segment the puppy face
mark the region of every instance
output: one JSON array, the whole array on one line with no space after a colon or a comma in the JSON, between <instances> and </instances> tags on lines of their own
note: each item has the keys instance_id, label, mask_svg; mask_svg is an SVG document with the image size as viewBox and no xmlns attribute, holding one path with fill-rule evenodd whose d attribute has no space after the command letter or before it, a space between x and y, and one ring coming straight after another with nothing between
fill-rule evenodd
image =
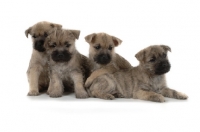
<instances>
[{"instance_id":1,"label":"puppy face","mask_svg":"<svg viewBox=\"0 0 200 132\"><path fill-rule=\"evenodd\" d=\"M113 36L111 36L105 33L94 33L89 35L88 34L85 38L86 42L88 42L90 45L89 53L89 57L95 61L97 63L103 65L105 65L111 62L115 54L114 48L123 42L118 38Z\"/></svg>"},{"instance_id":2,"label":"puppy face","mask_svg":"<svg viewBox=\"0 0 200 132\"><path fill-rule=\"evenodd\" d=\"M61 29L57 30L55 29L47 38L45 42L45 47L47 51L47 54L51 55L52 60L55 62L68 62L76 51L75 44L75 39L78 39L79 37L80 31L78 30L67 30Z\"/></svg>"},{"instance_id":3,"label":"puppy face","mask_svg":"<svg viewBox=\"0 0 200 132\"><path fill-rule=\"evenodd\" d=\"M39 22L34 25L33 26L28 28L25 32L26 37L28 37L28 33L29 34L32 36L33 46L34 49L40 52L44 52L45 51L44 44L45 40L48 35L49 31L53 29L54 28L56 28L61 29L62 27L62 25L52 23L43 21L44 22Z\"/></svg>"},{"instance_id":4,"label":"puppy face","mask_svg":"<svg viewBox=\"0 0 200 132\"><path fill-rule=\"evenodd\" d=\"M171 51L171 48L165 45L155 45L144 49L136 54L135 57L139 60L141 65L144 69L147 72L152 75L161 75L168 72L170 69L170 64L168 60L167 53L169 51Z\"/></svg>"}]
</instances>

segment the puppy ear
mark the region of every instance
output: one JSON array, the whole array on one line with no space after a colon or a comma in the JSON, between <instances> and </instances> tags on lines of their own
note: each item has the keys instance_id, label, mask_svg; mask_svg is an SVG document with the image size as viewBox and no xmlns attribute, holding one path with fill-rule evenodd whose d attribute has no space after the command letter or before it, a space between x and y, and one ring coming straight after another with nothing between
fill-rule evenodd
<instances>
[{"instance_id":1,"label":"puppy ear","mask_svg":"<svg viewBox=\"0 0 200 132\"><path fill-rule=\"evenodd\" d=\"M26 31L25 29L25 34L28 39L28 34L30 34L30 32L32 28L33 27L29 27Z\"/></svg>"},{"instance_id":2,"label":"puppy ear","mask_svg":"<svg viewBox=\"0 0 200 132\"><path fill-rule=\"evenodd\" d=\"M74 36L77 40L78 39L80 34L80 30L70 30L70 31Z\"/></svg>"},{"instance_id":3,"label":"puppy ear","mask_svg":"<svg viewBox=\"0 0 200 132\"><path fill-rule=\"evenodd\" d=\"M87 35L85 38L86 42L90 43L94 43L95 42L96 34L97 33L92 33L94 34Z\"/></svg>"},{"instance_id":4,"label":"puppy ear","mask_svg":"<svg viewBox=\"0 0 200 132\"><path fill-rule=\"evenodd\" d=\"M58 24L52 23L49 25L53 28L61 29L62 27L62 25Z\"/></svg>"},{"instance_id":5,"label":"puppy ear","mask_svg":"<svg viewBox=\"0 0 200 132\"><path fill-rule=\"evenodd\" d=\"M141 62L143 60L144 60L145 55L145 51L143 50L139 51L135 56L137 59L137 60Z\"/></svg>"},{"instance_id":6,"label":"puppy ear","mask_svg":"<svg viewBox=\"0 0 200 132\"><path fill-rule=\"evenodd\" d=\"M122 43L122 42L123 41L118 38L114 36L112 36L112 40L113 40L115 46L117 46Z\"/></svg>"},{"instance_id":7,"label":"puppy ear","mask_svg":"<svg viewBox=\"0 0 200 132\"><path fill-rule=\"evenodd\" d=\"M160 45L166 52L169 51L171 52L171 48L169 46L165 45Z\"/></svg>"}]
</instances>

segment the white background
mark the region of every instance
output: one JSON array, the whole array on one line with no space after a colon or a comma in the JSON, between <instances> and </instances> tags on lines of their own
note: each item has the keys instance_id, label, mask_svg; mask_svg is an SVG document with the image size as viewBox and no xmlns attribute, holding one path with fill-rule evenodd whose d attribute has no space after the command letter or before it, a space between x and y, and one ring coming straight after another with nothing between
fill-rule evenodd
<instances>
[{"instance_id":1,"label":"white background","mask_svg":"<svg viewBox=\"0 0 200 132\"><path fill-rule=\"evenodd\" d=\"M0 132L7 132L13 131L18 132L47 132L61 131L78 132L83 131L104 132L111 131L137 132L158 131L167 132L171 131L186 132L200 132L200 96L199 79L200 69L199 63L200 59L200 47L200 1L196 0L125 0L122 1L118 0L62 0L51 1L33 0L12 0L1 0L0 5L0 44L0 59L1 63L0 68L0 81L1 79L0 88L1 92L0 97ZM189 100L183 101L166 98L166 103L157 103L131 99L117 99L110 101L92 98L86 99L76 99L73 94L64 96L60 98L50 98L45 94L35 97L30 97L26 96L28 91L28 84L26 76L26 72L31 54L32 50L32 45L30 37L26 38L24 32L27 28L39 21L44 20L62 24L64 28L81 30L80 38L76 44L77 49L84 55L88 55L88 51L89 45L85 42L84 37L89 34L95 32L105 32L115 36L123 40L122 44L116 48L116 52L120 54L128 60L134 66L139 65L134 55L140 50L152 44L165 44L170 46L173 52L168 54L172 66L171 70L167 75L167 79L168 85L172 88L185 93L189 96Z\"/></svg>"}]
</instances>

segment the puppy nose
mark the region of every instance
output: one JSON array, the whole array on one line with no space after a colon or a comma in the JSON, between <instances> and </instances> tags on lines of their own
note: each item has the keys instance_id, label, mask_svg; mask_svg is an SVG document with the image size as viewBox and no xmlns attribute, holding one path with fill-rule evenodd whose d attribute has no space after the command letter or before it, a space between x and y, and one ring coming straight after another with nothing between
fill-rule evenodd
<instances>
[{"instance_id":1,"label":"puppy nose","mask_svg":"<svg viewBox=\"0 0 200 132\"><path fill-rule=\"evenodd\" d=\"M58 56L59 58L63 58L65 56L61 53L59 53Z\"/></svg>"},{"instance_id":2,"label":"puppy nose","mask_svg":"<svg viewBox=\"0 0 200 132\"><path fill-rule=\"evenodd\" d=\"M163 63L162 66L162 67L166 67L167 65L167 63Z\"/></svg>"},{"instance_id":3,"label":"puppy nose","mask_svg":"<svg viewBox=\"0 0 200 132\"><path fill-rule=\"evenodd\" d=\"M42 40L40 40L35 43L38 45L43 45L44 41Z\"/></svg>"},{"instance_id":4,"label":"puppy nose","mask_svg":"<svg viewBox=\"0 0 200 132\"><path fill-rule=\"evenodd\" d=\"M108 59L108 56L107 55L103 55L102 58L103 59Z\"/></svg>"}]
</instances>

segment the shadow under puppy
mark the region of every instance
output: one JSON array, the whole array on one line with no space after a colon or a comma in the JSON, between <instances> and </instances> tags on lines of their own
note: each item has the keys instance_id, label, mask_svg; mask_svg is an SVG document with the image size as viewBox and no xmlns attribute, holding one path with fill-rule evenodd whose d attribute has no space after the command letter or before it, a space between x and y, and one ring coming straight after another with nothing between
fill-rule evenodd
<instances>
[{"instance_id":1,"label":"shadow under puppy","mask_svg":"<svg viewBox=\"0 0 200 132\"><path fill-rule=\"evenodd\" d=\"M118 38L105 33L95 33L88 35L85 37L86 43L87 41L90 45L89 52L89 59L91 60L92 64L92 70L93 72L89 78L88 77L85 84L86 88L90 87L90 86L95 78L106 73L113 73L121 69L128 69L132 67L130 63L125 59L115 52L115 47L116 47L122 43L122 42L123 41Z\"/></svg>"},{"instance_id":2,"label":"shadow under puppy","mask_svg":"<svg viewBox=\"0 0 200 132\"><path fill-rule=\"evenodd\" d=\"M28 95L30 96L34 96L39 95L39 90L47 89L49 84L49 80L47 68L47 56L46 51L44 47L44 43L49 31L55 28L61 29L62 27L62 25L44 21L40 22L39 22L32 26L28 28L25 32L27 38L29 33L32 37L33 47L32 55L30 60L29 65L27 72L27 75L29 83L29 90Z\"/></svg>"},{"instance_id":3,"label":"shadow under puppy","mask_svg":"<svg viewBox=\"0 0 200 132\"><path fill-rule=\"evenodd\" d=\"M47 51L47 53L50 57L49 67L50 71L49 73L50 79L50 84L48 89L48 93L50 97L61 97L63 93L64 88L69 86L73 88L74 88L76 97L79 98L85 98L89 97L84 87L84 83L87 77L89 76L90 72L90 67L91 65L89 59L77 51L75 45L75 40L79 38L80 31L78 30L66 30L63 29L59 30L54 30L47 38L45 42L45 47Z\"/></svg>"},{"instance_id":4,"label":"shadow under puppy","mask_svg":"<svg viewBox=\"0 0 200 132\"><path fill-rule=\"evenodd\" d=\"M135 55L137 59L138 59L140 63L139 66L133 68L129 70L120 71L113 74L107 74L100 76L94 80L90 88L89 89L93 97L96 97L104 99L114 99L114 94L121 94L123 97L128 98L132 98L152 101L159 102L165 102L164 97L174 98L179 99L185 99L189 98L186 95L169 88L167 86L165 79L165 73L167 73L170 69L170 64L168 60L167 53L167 51L171 51L170 47L169 47L165 45L154 45L146 48L142 50Z\"/></svg>"}]
</instances>

